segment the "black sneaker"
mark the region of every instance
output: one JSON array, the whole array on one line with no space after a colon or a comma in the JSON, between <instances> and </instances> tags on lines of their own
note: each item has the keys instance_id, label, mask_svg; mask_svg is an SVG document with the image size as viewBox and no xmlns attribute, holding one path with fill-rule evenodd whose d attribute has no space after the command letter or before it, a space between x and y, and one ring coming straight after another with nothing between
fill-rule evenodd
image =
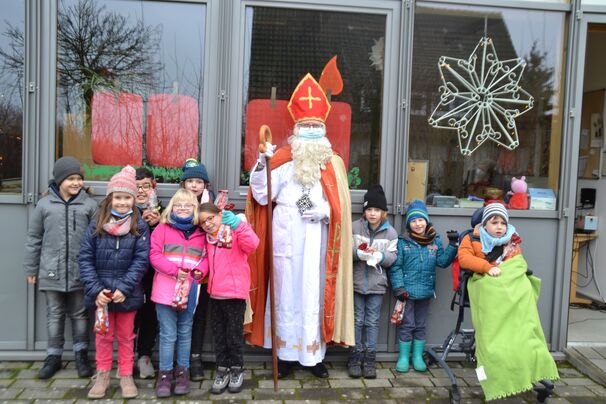
<instances>
[{"instance_id":1,"label":"black sneaker","mask_svg":"<svg viewBox=\"0 0 606 404\"><path fill-rule=\"evenodd\" d=\"M350 377L354 378L358 378L362 376L362 359L363 353L358 351L354 351L348 361L347 366L348 373Z\"/></svg>"},{"instance_id":2,"label":"black sneaker","mask_svg":"<svg viewBox=\"0 0 606 404\"><path fill-rule=\"evenodd\" d=\"M44 363L43 367L39 370L38 375L39 379L48 379L52 377L58 371L62 368L62 361L60 355L48 355Z\"/></svg>"},{"instance_id":3,"label":"black sneaker","mask_svg":"<svg viewBox=\"0 0 606 404\"><path fill-rule=\"evenodd\" d=\"M213 383L211 387L211 394L219 394L223 393L228 386L230 379L230 373L228 368L219 366L216 371L215 378Z\"/></svg>"},{"instance_id":4,"label":"black sneaker","mask_svg":"<svg viewBox=\"0 0 606 404\"><path fill-rule=\"evenodd\" d=\"M190 380L195 381L200 381L204 379L204 375L203 366L200 355L192 355L190 358Z\"/></svg>"},{"instance_id":5,"label":"black sneaker","mask_svg":"<svg viewBox=\"0 0 606 404\"><path fill-rule=\"evenodd\" d=\"M235 366L230 368L230 375L228 387L228 391L231 393L237 393L241 391L243 387L244 373L243 368Z\"/></svg>"},{"instance_id":6,"label":"black sneaker","mask_svg":"<svg viewBox=\"0 0 606 404\"><path fill-rule=\"evenodd\" d=\"M78 376L82 378L92 377L93 372L91 368L88 356L88 351L86 350L75 351L75 364L77 371Z\"/></svg>"}]
</instances>

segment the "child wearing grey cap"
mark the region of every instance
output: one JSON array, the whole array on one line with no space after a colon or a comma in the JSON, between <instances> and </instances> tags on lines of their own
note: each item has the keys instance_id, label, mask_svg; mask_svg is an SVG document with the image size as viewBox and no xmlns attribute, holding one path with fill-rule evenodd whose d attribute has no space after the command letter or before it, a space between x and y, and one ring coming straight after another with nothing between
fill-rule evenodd
<instances>
[{"instance_id":1,"label":"child wearing grey cap","mask_svg":"<svg viewBox=\"0 0 606 404\"><path fill-rule=\"evenodd\" d=\"M47 356L43 366L38 373L39 379L48 379L61 369L64 346L64 328L66 316L70 318L72 326L73 349L75 353L76 366L79 377L90 377L92 373L88 358L89 333L87 312L83 303L84 299L83 288L81 284L78 257L81 240L97 208L97 203L83 188L83 172L79 160L69 156L63 156L56 161L53 170L53 176L46 195L40 199L30 219L25 250L24 268L28 283L38 285L39 290L45 294L47 306Z\"/></svg>"}]
</instances>

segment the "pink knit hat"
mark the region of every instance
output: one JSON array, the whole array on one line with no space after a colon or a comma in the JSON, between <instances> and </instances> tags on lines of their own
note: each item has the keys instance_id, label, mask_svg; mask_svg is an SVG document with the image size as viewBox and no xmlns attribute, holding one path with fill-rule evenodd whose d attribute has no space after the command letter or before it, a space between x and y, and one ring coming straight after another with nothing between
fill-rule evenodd
<instances>
[{"instance_id":1,"label":"pink knit hat","mask_svg":"<svg viewBox=\"0 0 606 404\"><path fill-rule=\"evenodd\" d=\"M113 192L124 192L136 197L138 189L137 189L135 177L136 172L134 168L129 165L127 165L119 172L112 176L107 186L106 195L108 195Z\"/></svg>"}]
</instances>

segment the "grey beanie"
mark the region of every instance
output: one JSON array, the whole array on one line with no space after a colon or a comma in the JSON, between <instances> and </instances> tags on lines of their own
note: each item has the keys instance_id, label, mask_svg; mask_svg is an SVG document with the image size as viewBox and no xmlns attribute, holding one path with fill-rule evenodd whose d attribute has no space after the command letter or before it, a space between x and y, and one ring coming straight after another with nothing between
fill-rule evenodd
<instances>
[{"instance_id":1,"label":"grey beanie","mask_svg":"<svg viewBox=\"0 0 606 404\"><path fill-rule=\"evenodd\" d=\"M79 161L73 157L69 156L65 156L60 158L55 162L53 170L53 175L55 183L59 185L68 177L75 174L79 175L84 179L83 171L81 165Z\"/></svg>"}]
</instances>

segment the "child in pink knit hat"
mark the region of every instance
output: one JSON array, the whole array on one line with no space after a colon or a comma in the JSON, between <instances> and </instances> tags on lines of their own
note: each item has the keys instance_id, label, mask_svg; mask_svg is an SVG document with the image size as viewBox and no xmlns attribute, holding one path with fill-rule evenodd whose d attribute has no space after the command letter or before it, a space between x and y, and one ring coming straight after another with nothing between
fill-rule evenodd
<instances>
[{"instance_id":1,"label":"child in pink knit hat","mask_svg":"<svg viewBox=\"0 0 606 404\"><path fill-rule=\"evenodd\" d=\"M132 376L134 357L134 321L137 310L143 305L144 299L142 284L142 278L148 267L149 247L149 228L135 207L136 192L135 171L131 166L127 166L111 178L107 186L106 197L101 201L96 220L91 223L82 242L79 257L81 280L85 290L85 305L90 308L102 308L107 305L109 325L106 333L97 333L96 338L96 351L97 373L94 385L88 393L88 397L94 399L103 398L109 385L112 365L114 334L118 344L118 366L120 373L120 385L123 398L134 398L139 394Z\"/></svg>"}]
</instances>

